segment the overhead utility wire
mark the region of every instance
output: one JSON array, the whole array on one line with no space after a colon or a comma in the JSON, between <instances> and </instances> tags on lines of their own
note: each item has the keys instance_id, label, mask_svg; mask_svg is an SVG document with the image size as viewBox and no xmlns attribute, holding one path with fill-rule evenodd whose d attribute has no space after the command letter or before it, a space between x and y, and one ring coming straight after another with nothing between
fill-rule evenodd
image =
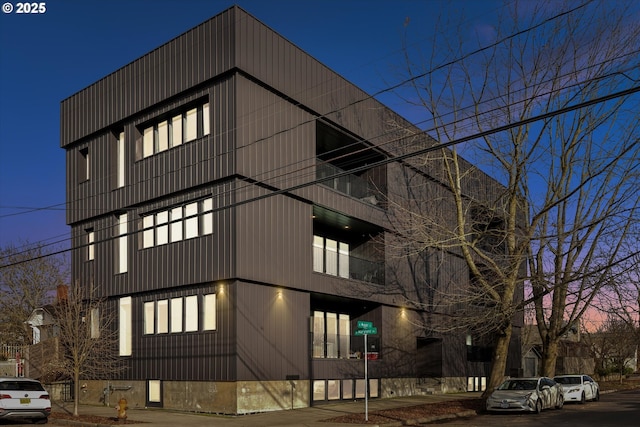
<instances>
[{"instance_id":1,"label":"overhead utility wire","mask_svg":"<svg viewBox=\"0 0 640 427\"><path fill-rule=\"evenodd\" d=\"M292 186L285 189L273 190L269 193L257 196L214 209L210 213L218 212L268 198L273 196L286 194L303 188L330 180L394 162L425 154L472 140L508 130L513 128L553 117L583 108L635 93L640 92L640 86L630 88L606 95L553 111L544 113L495 128L415 151L379 161L372 164L362 166L326 177L313 180L309 182ZM76 250L87 245L83 245L78 247L62 250L51 253L1 266L0 269L6 268L35 260ZM106 242L115 239L137 234L140 231L136 230L95 242L94 244Z\"/></svg>"},{"instance_id":2,"label":"overhead utility wire","mask_svg":"<svg viewBox=\"0 0 640 427\"><path fill-rule=\"evenodd\" d=\"M588 80L580 81L568 86L546 92L535 96L530 99L545 97L554 93L570 89L574 87L580 86L604 79L610 78L616 75L622 75L637 83L637 81L628 77L625 72L629 70L620 70L601 76L597 76ZM286 180L288 175L306 170L311 169L315 166L311 165L289 171L273 177L268 181L268 185L277 186L281 181L273 181L276 179ZM374 146L366 147L356 151L340 156L330 158L322 161L326 163L339 159L347 155L351 155L366 151L371 151L392 143L397 142L397 140L393 140ZM272 170L264 172L252 178L256 179L266 174L272 173L280 169L289 168L297 164L308 162L314 159L310 158L301 160L291 164L284 165ZM424 133L435 131L440 127L445 127L453 125L457 123L469 120L468 116L449 123L445 123L422 131ZM232 192L236 194L241 191L252 186L250 183L243 187L232 190L224 191L216 196L220 197ZM626 54L584 68L577 71L583 71L590 68L601 65L606 62L610 62L625 56L629 56L631 53ZM44 247L62 243L72 238L66 237L63 239L40 245L40 247ZM480 112L479 116L502 110L505 106L502 106ZM326 154L342 150L359 144L360 140L353 143L337 149L328 151ZM386 132L380 135L368 139L369 141L386 136L390 132ZM477 105L494 101L501 95L497 95L491 99L484 101ZM432 120L426 119L412 124L414 126ZM521 100L510 103L507 107L515 105L525 101ZM475 104L466 107L462 107L462 111L471 108L475 108ZM18 253L18 254L30 252L30 248ZM453 113L448 113L437 117L442 118ZM197 163L212 160L212 158L201 160ZM300 178L308 177L310 174L297 176ZM48 240L66 235L52 236ZM550 82L550 79L539 83L544 84ZM516 91L515 93L527 90L524 88ZM217 154L216 157L228 153L228 152ZM135 222L135 219L127 221L130 223ZM8 257L0 257L1 260ZM196 165L190 165L187 167L192 167ZM106 228L97 231L102 231Z\"/></svg>"},{"instance_id":3,"label":"overhead utility wire","mask_svg":"<svg viewBox=\"0 0 640 427\"><path fill-rule=\"evenodd\" d=\"M260 138L245 146L246 147L256 144L274 136L313 122L320 118L327 118L328 115L337 113L365 101L374 99L378 96L401 87L412 81L425 77L440 69L450 66L465 59L496 46L506 41L545 25L549 22L587 6L591 1L587 2L543 20L537 24L507 36L495 42L477 49L452 60L439 65L434 68L422 73L404 80L396 84L380 90L350 103L343 107L338 108L323 114L316 116L312 119L299 123L294 126L278 132L268 137ZM65 205L67 203L62 203L35 209L33 211L44 210ZM17 214L9 214L0 217L12 216ZM298 102L292 104L297 106L302 105ZM22 212L18 214L30 212ZM226 154L227 152L220 154Z\"/></svg>"}]
</instances>

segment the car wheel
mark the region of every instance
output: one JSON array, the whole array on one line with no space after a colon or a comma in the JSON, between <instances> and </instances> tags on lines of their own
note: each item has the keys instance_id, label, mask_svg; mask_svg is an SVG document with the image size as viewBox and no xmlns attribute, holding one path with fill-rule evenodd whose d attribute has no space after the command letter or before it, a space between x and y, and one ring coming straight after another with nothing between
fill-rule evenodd
<instances>
[{"instance_id":1,"label":"car wheel","mask_svg":"<svg viewBox=\"0 0 640 427\"><path fill-rule=\"evenodd\" d=\"M586 400L586 397L584 391L581 396L580 402L578 403L582 404L585 404Z\"/></svg>"},{"instance_id":2,"label":"car wheel","mask_svg":"<svg viewBox=\"0 0 640 427\"><path fill-rule=\"evenodd\" d=\"M536 403L535 408L535 412L536 414L540 414L542 411L542 403L539 399Z\"/></svg>"},{"instance_id":3,"label":"car wheel","mask_svg":"<svg viewBox=\"0 0 640 427\"><path fill-rule=\"evenodd\" d=\"M564 401L563 396L558 396L558 400L557 400L555 408L558 409L562 409L563 407Z\"/></svg>"},{"instance_id":4,"label":"car wheel","mask_svg":"<svg viewBox=\"0 0 640 427\"><path fill-rule=\"evenodd\" d=\"M595 401L599 401L600 398L599 391L596 391L596 392L595 396L593 400Z\"/></svg>"}]
</instances>

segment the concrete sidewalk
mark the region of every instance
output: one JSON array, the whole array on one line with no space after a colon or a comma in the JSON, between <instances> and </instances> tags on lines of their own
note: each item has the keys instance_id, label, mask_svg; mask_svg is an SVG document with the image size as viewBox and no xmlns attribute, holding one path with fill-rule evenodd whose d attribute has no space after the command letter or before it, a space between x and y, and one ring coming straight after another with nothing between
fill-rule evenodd
<instances>
[{"instance_id":1,"label":"concrete sidewalk","mask_svg":"<svg viewBox=\"0 0 640 427\"><path fill-rule=\"evenodd\" d=\"M275 427L279 426L300 427L328 427L335 425L346 427L359 427L365 424L339 424L326 422L326 420L346 414L365 412L365 405L364 401L325 404L308 408L234 416L229 416L180 412L158 409L132 409L128 411L128 420L146 423L140 427L147 427L204 426L243 427ZM452 394L403 397L384 399L376 399L369 401L369 415L378 410L388 409L469 398L479 398L482 393L461 393ZM116 418L116 410L112 407L82 405L79 410L79 414ZM82 423L75 421L68 422L60 419L50 418L50 424L95 427L96 424ZM61 412L66 409L54 403L53 412ZM404 425L400 422L383 425L387 427ZM473 413L468 411L457 415L462 416L469 416ZM72 409L72 404L65 404L67 410ZM370 427L374 424L366 424Z\"/></svg>"}]
</instances>

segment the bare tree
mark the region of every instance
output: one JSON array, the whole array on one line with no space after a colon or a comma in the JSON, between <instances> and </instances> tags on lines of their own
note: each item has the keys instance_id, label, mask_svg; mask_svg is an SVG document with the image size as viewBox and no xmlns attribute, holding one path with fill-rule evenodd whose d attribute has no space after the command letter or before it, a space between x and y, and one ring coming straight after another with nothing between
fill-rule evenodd
<instances>
[{"instance_id":1,"label":"bare tree","mask_svg":"<svg viewBox=\"0 0 640 427\"><path fill-rule=\"evenodd\" d=\"M31 334L26 321L34 309L41 307L52 301L55 294L56 287L60 284L65 283L68 272L68 264L65 258L61 256L49 256L50 252L42 245L25 242L19 246L10 245L0 249L0 288L2 295L0 299L0 343L26 345L31 344Z\"/></svg>"},{"instance_id":2,"label":"bare tree","mask_svg":"<svg viewBox=\"0 0 640 427\"><path fill-rule=\"evenodd\" d=\"M543 345L542 374L554 375L559 339L587 310L602 287L609 284L617 264L628 255L622 248L638 215L638 161L640 154L637 84L640 79L640 31L637 13L630 2L588 2L583 4L552 2L513 2L505 6L497 24L480 28L471 36L462 30L452 35L451 23L434 28L434 42L430 54L421 64L414 60L420 54L407 47L408 84L397 93L422 111L433 126L428 130L439 143L466 142L411 160L419 168L426 168L447 188L422 207L429 215L412 214L410 196L395 206L396 233L413 240L405 249L419 253L429 249L461 257L471 277L471 287L450 293L439 291L441 305L471 308L457 312L466 322L457 319L449 324L489 327L495 338L492 370L487 389L493 388L503 379L514 316L528 303L518 296L523 283L530 287L530 300L535 301L536 319ZM500 191L483 193L485 178L481 170L494 177L503 185ZM466 163L461 154L473 159L475 167ZM453 206L450 216L441 206ZM403 141L410 140L410 130Z\"/></svg>"},{"instance_id":3,"label":"bare tree","mask_svg":"<svg viewBox=\"0 0 640 427\"><path fill-rule=\"evenodd\" d=\"M588 332L586 336L586 340L590 346L595 359L597 363L599 373L606 375L608 372L618 372L620 382L622 382L627 369L633 369L629 364L637 354L638 344L639 328L623 320L619 317L615 315L610 315L604 324L599 327L595 332Z\"/></svg>"},{"instance_id":4,"label":"bare tree","mask_svg":"<svg viewBox=\"0 0 640 427\"><path fill-rule=\"evenodd\" d=\"M77 416L80 392L80 379L100 379L116 377L123 369L118 356L118 338L116 326L116 312L111 311L105 299L96 297L96 289L91 285L82 285L76 282L69 290L66 296L60 299L55 306L54 314L59 327L59 334L57 338L60 345L61 357L55 365L50 367L55 370L56 374L72 379L75 389L73 415Z\"/></svg>"}]
</instances>

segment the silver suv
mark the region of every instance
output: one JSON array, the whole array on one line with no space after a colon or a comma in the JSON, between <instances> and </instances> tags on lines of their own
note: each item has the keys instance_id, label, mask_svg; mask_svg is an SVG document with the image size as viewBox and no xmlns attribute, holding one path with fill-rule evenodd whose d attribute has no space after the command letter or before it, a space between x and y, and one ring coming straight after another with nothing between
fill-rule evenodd
<instances>
[{"instance_id":1,"label":"silver suv","mask_svg":"<svg viewBox=\"0 0 640 427\"><path fill-rule=\"evenodd\" d=\"M25 378L7 377L0 377L0 419L29 419L34 422L47 423L51 410L51 403L49 394L39 381Z\"/></svg>"}]
</instances>

